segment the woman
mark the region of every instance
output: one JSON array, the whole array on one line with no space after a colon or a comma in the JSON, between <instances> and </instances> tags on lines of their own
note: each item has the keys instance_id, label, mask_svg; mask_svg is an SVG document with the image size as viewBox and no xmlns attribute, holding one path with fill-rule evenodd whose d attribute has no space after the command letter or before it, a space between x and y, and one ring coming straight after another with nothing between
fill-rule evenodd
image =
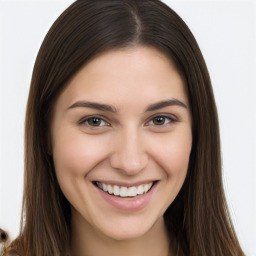
<instances>
[{"instance_id":1,"label":"woman","mask_svg":"<svg viewBox=\"0 0 256 256\"><path fill-rule=\"evenodd\" d=\"M180 17L162 2L155 0L144 1L118 0L98 1L80 0L71 5L55 22L46 37L38 54L34 69L27 107L25 143L25 177L23 207L25 222L20 235L6 252L15 251L21 255L165 255L244 255L237 239L229 216L222 185L220 147L217 112L209 76L205 63L195 39Z\"/></svg>"}]
</instances>

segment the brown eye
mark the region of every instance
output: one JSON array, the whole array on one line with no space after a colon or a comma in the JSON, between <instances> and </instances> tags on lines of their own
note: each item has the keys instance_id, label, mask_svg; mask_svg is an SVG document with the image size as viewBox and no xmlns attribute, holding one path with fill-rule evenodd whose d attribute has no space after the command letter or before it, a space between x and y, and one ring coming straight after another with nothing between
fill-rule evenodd
<instances>
[{"instance_id":1,"label":"brown eye","mask_svg":"<svg viewBox=\"0 0 256 256\"><path fill-rule=\"evenodd\" d=\"M101 126L102 120L98 118L89 118L87 121L90 126Z\"/></svg>"},{"instance_id":2,"label":"brown eye","mask_svg":"<svg viewBox=\"0 0 256 256\"><path fill-rule=\"evenodd\" d=\"M85 119L80 122L81 126L83 124L87 126L96 127L110 126L109 125L109 123L108 123L102 119L97 117L91 117L86 119Z\"/></svg>"},{"instance_id":3,"label":"brown eye","mask_svg":"<svg viewBox=\"0 0 256 256\"><path fill-rule=\"evenodd\" d=\"M174 118L169 116L156 116L152 118L148 123L148 125L153 126L163 126L173 123L178 121Z\"/></svg>"},{"instance_id":4,"label":"brown eye","mask_svg":"<svg viewBox=\"0 0 256 256\"><path fill-rule=\"evenodd\" d=\"M152 120L154 125L161 125L165 124L167 118L160 116L153 118L153 120Z\"/></svg>"}]
</instances>

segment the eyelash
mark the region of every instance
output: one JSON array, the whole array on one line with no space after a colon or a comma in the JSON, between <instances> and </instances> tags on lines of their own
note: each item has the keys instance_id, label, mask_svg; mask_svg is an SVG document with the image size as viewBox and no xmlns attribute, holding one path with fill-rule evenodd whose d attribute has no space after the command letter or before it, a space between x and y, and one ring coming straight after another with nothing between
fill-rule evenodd
<instances>
[{"instance_id":1,"label":"eyelash","mask_svg":"<svg viewBox=\"0 0 256 256\"><path fill-rule=\"evenodd\" d=\"M96 128L106 126L110 126L110 125L106 120L105 122L104 117L98 116L92 116L88 117L85 117L87 118L83 119L80 121L79 122L80 125L84 125L88 126L92 128ZM105 125L90 125L89 122L92 121L94 120L92 119L100 121L101 123L103 122L107 124Z\"/></svg>"},{"instance_id":2,"label":"eyelash","mask_svg":"<svg viewBox=\"0 0 256 256\"><path fill-rule=\"evenodd\" d=\"M154 126L161 126L159 127L165 126L172 123L177 122L177 119L172 116L168 115L157 115L153 117L152 117L148 123L147 121L147 126L153 125ZM164 123L162 124L155 124L153 123L155 119L156 120L158 119L163 119L164 121ZM168 122L166 121L169 120ZM150 124L151 123L153 124Z\"/></svg>"},{"instance_id":3,"label":"eyelash","mask_svg":"<svg viewBox=\"0 0 256 256\"><path fill-rule=\"evenodd\" d=\"M165 115L161 114L162 115L156 115L152 117L151 118L147 123L146 121L146 126L155 126L162 127L172 123L174 123L178 121L175 117L169 115ZM105 119L105 117L99 116L92 116L84 118L80 122L79 120L79 125L85 125L91 128L97 128L106 126L110 126L109 121L108 123ZM155 120L159 119L157 118L164 119L164 123L162 124L154 124L154 120ZM95 122L99 121L101 125L91 125L89 122L94 120ZM102 122L106 123L102 125Z\"/></svg>"}]
</instances>

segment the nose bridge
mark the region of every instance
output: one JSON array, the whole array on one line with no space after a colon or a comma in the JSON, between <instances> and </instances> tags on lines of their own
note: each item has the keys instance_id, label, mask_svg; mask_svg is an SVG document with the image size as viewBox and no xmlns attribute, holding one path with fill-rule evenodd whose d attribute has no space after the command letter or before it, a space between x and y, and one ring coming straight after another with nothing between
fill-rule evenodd
<instances>
[{"instance_id":1,"label":"nose bridge","mask_svg":"<svg viewBox=\"0 0 256 256\"><path fill-rule=\"evenodd\" d=\"M119 132L119 136L117 136L114 146L113 153L111 157L111 164L113 168L118 169L128 175L135 175L146 167L148 161L148 157L144 146L143 139L140 133L140 130L130 126L123 130Z\"/></svg>"}]
</instances>

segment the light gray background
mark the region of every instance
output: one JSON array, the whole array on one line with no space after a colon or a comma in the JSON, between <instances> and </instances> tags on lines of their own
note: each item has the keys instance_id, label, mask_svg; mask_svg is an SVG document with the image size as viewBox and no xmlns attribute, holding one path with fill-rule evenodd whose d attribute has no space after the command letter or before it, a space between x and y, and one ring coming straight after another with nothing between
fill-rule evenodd
<instances>
[{"instance_id":1,"label":"light gray background","mask_svg":"<svg viewBox=\"0 0 256 256\"><path fill-rule=\"evenodd\" d=\"M255 87L256 61L256 8L255 1L230 1L226 0L204 1L166 1L169 5L184 19L194 34L205 57L211 76L219 112L221 132L223 160L223 173L226 192L235 226L243 248L247 255L256 255L256 166L256 91ZM50 26L60 13L73 1L69 0L34 1L2 0L0 4L0 228L6 229L14 239L18 232L21 206L23 183L23 127L26 102L34 61L41 43Z\"/></svg>"}]
</instances>

